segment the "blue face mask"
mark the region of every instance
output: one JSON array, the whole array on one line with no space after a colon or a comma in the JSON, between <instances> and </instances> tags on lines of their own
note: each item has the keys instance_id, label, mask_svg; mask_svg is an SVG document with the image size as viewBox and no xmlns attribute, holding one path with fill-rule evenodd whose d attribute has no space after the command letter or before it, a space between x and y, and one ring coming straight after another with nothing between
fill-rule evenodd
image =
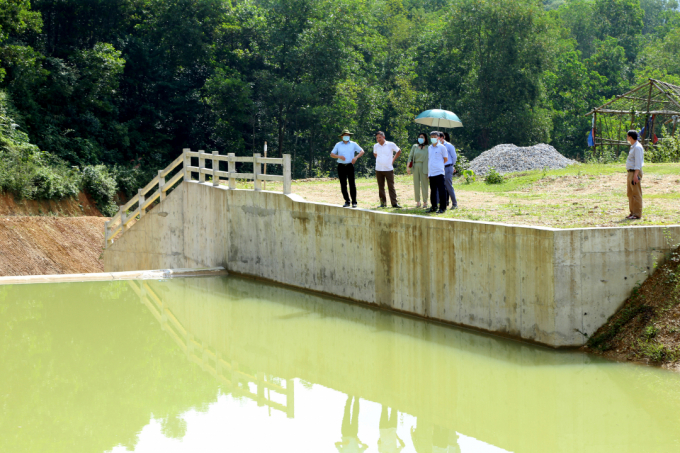
<instances>
[{"instance_id":1,"label":"blue face mask","mask_svg":"<svg viewBox=\"0 0 680 453\"><path fill-rule=\"evenodd\" d=\"M418 142L419 144L423 144L425 140L424 138L420 137L419 139L418 137Z\"/></svg>"},{"instance_id":2,"label":"blue face mask","mask_svg":"<svg viewBox=\"0 0 680 453\"><path fill-rule=\"evenodd\" d=\"M431 142L433 145L438 143L438 139L436 138L431 138Z\"/></svg>"},{"instance_id":3,"label":"blue face mask","mask_svg":"<svg viewBox=\"0 0 680 453\"><path fill-rule=\"evenodd\" d=\"M342 138L344 142L348 142L350 139L350 137L348 136L343 136Z\"/></svg>"}]
</instances>

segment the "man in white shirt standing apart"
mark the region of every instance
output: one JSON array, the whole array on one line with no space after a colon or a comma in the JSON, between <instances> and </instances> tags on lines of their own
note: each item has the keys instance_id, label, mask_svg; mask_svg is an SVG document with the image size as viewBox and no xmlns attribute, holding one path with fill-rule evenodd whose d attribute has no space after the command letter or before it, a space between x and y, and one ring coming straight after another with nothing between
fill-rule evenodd
<instances>
[{"instance_id":1,"label":"man in white shirt standing apart","mask_svg":"<svg viewBox=\"0 0 680 453\"><path fill-rule=\"evenodd\" d=\"M640 185L643 174L642 168L644 164L644 149L638 140L638 133L634 129L627 132L627 140L631 146L626 163L627 175L627 195L629 199L629 203L630 215L625 219L632 220L636 220L641 218L643 205L641 185Z\"/></svg>"},{"instance_id":2,"label":"man in white shirt standing apart","mask_svg":"<svg viewBox=\"0 0 680 453\"><path fill-rule=\"evenodd\" d=\"M401 153L400 148L394 143L386 140L384 132L380 131L376 132L376 143L374 146L374 156L376 159L376 175L379 188L380 207L386 207L386 197L384 187L386 179L392 208L402 208L398 203L397 196L394 186L394 171L393 164Z\"/></svg>"}]
</instances>

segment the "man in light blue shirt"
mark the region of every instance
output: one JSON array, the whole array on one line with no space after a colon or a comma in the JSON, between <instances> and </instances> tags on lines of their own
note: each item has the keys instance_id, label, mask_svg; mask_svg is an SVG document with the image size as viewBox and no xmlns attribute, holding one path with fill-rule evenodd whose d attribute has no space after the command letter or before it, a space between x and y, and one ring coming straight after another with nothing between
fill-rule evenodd
<instances>
[{"instance_id":1,"label":"man in light blue shirt","mask_svg":"<svg viewBox=\"0 0 680 453\"><path fill-rule=\"evenodd\" d=\"M431 207L429 212L445 213L446 207L446 192L444 180L445 170L445 166L448 160L448 152L445 146L440 143L439 138L440 131L432 131L430 135L431 144L428 148L428 175L430 183L431 199ZM439 203L439 210L437 210L437 200Z\"/></svg>"},{"instance_id":2,"label":"man in light blue shirt","mask_svg":"<svg viewBox=\"0 0 680 453\"><path fill-rule=\"evenodd\" d=\"M445 166L445 186L447 194L446 195L446 205L448 209L449 197L452 202L452 209L457 209L457 201L452 183L452 181L455 170L454 166L457 160L457 155L454 147L450 142L450 137L448 133L440 133L440 142L446 147L448 154L448 160Z\"/></svg>"},{"instance_id":3,"label":"man in light blue shirt","mask_svg":"<svg viewBox=\"0 0 680 453\"><path fill-rule=\"evenodd\" d=\"M629 203L630 215L625 218L629 220L635 220L640 219L642 215L643 203L641 185L641 181L643 174L642 168L644 165L644 149L638 140L638 133L634 129L627 132L627 140L631 146L626 163L627 175L627 195L629 199Z\"/></svg>"},{"instance_id":4,"label":"man in light blue shirt","mask_svg":"<svg viewBox=\"0 0 680 453\"><path fill-rule=\"evenodd\" d=\"M337 169L341 187L342 194L345 201L344 207L350 207L350 194L351 196L352 208L357 208L357 203L354 164L364 154L364 150L356 143L351 140L352 133L346 128L341 135L342 141L338 142L333 149L330 155L333 158L338 160L338 165ZM349 183L350 192L348 195L347 186L348 181Z\"/></svg>"}]
</instances>

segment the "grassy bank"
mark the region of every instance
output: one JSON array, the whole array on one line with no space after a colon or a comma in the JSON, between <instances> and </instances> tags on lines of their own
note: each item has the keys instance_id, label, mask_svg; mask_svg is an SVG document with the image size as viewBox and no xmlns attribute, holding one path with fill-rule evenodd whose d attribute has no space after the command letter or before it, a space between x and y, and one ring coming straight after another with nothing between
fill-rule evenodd
<instances>
[{"instance_id":1,"label":"grassy bank","mask_svg":"<svg viewBox=\"0 0 680 453\"><path fill-rule=\"evenodd\" d=\"M669 368L680 369L680 249L676 248L645 282L635 288L630 297L616 314L590 338L585 350L600 353L611 358L641 361L663 365Z\"/></svg>"},{"instance_id":2,"label":"grassy bank","mask_svg":"<svg viewBox=\"0 0 680 453\"><path fill-rule=\"evenodd\" d=\"M503 183L490 185L481 180L466 184L462 177L453 180L460 208L440 215L427 213L422 209L415 208L415 199L411 175L400 175L395 178L396 189L402 209L385 208L384 211L470 220L562 228L634 225L663 225L680 223L680 164L647 164L642 185L644 202L643 220L629 221L623 219L629 214L626 193L626 171L622 164L581 164L559 170L526 172L507 175ZM293 181L293 192L310 201L334 204L343 204L338 179L325 178ZM378 191L375 178L358 178L357 183L359 208L379 209ZM281 184L268 183L267 190L281 190ZM240 187L253 187L244 183Z\"/></svg>"}]
</instances>

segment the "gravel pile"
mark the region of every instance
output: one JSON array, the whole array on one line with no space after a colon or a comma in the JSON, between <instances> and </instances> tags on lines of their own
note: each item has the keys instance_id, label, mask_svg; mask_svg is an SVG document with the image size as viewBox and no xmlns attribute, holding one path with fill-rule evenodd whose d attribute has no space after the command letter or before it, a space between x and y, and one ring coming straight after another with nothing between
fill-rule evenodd
<instances>
[{"instance_id":1,"label":"gravel pile","mask_svg":"<svg viewBox=\"0 0 680 453\"><path fill-rule=\"evenodd\" d=\"M511 144L502 144L496 146L489 150L484 152L472 161L470 167L477 175L486 175L491 167L495 168L501 174L531 170L542 169L546 167L550 169L557 169L564 168L577 162L567 158L561 154L552 146L545 144L539 144L528 147L521 147Z\"/></svg>"}]
</instances>

